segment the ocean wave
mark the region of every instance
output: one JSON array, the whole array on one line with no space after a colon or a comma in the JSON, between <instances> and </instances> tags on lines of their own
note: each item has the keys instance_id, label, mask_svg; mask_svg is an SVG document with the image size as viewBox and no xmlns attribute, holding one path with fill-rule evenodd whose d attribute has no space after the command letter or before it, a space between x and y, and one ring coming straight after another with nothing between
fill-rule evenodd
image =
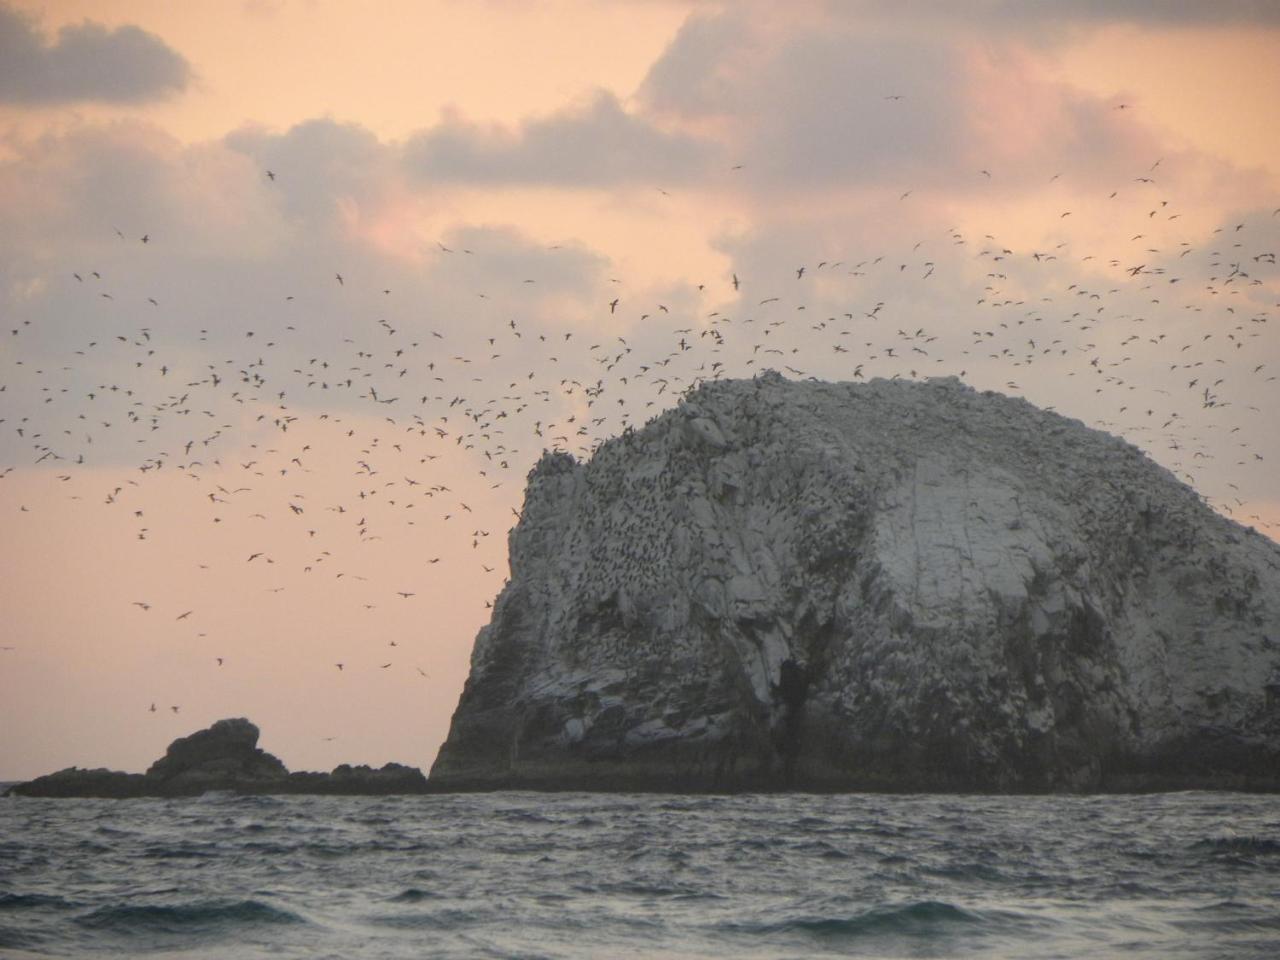
<instances>
[{"instance_id":1,"label":"ocean wave","mask_svg":"<svg viewBox=\"0 0 1280 960\"><path fill-rule=\"evenodd\" d=\"M576 892L587 896L604 895L623 897L656 898L719 899L719 895L688 884L674 883L654 883L631 879L610 882L602 882L589 885L579 885L574 888Z\"/></svg>"},{"instance_id":2,"label":"ocean wave","mask_svg":"<svg viewBox=\"0 0 1280 960\"><path fill-rule=\"evenodd\" d=\"M251 852L256 855L276 855L294 853L299 849L300 844L292 843L283 843L267 841L251 841L239 844L240 849Z\"/></svg>"},{"instance_id":3,"label":"ocean wave","mask_svg":"<svg viewBox=\"0 0 1280 960\"><path fill-rule=\"evenodd\" d=\"M906 904L877 906L856 915L843 917L806 915L769 923L734 923L723 926L729 932L766 935L770 936L790 933L822 938L900 937L921 937L932 938L951 933L1004 931L1012 925L1024 925L1029 919L1003 911L974 911L941 901L928 900Z\"/></svg>"},{"instance_id":4,"label":"ocean wave","mask_svg":"<svg viewBox=\"0 0 1280 960\"><path fill-rule=\"evenodd\" d=\"M1201 839L1192 845L1192 849L1239 854L1280 854L1280 840L1271 838L1251 836L1222 836Z\"/></svg>"},{"instance_id":5,"label":"ocean wave","mask_svg":"<svg viewBox=\"0 0 1280 960\"><path fill-rule=\"evenodd\" d=\"M193 847L189 846L177 847L155 845L147 847L139 856L145 859L213 859L222 855L222 851L215 845L211 844L205 847Z\"/></svg>"},{"instance_id":6,"label":"ocean wave","mask_svg":"<svg viewBox=\"0 0 1280 960\"><path fill-rule=\"evenodd\" d=\"M1000 870L988 864L975 862L953 863L940 866L924 868L921 873L940 878L964 882L969 881L978 881L986 883L1007 883L1012 880Z\"/></svg>"},{"instance_id":7,"label":"ocean wave","mask_svg":"<svg viewBox=\"0 0 1280 960\"><path fill-rule=\"evenodd\" d=\"M793 850L815 854L822 858L833 859L849 859L849 854L838 847L822 839L813 839L794 843Z\"/></svg>"},{"instance_id":8,"label":"ocean wave","mask_svg":"<svg viewBox=\"0 0 1280 960\"><path fill-rule=\"evenodd\" d=\"M1280 912L1240 901L1228 900L1199 907L1191 917L1175 921L1175 926L1188 931L1210 932L1220 934L1239 934L1264 933L1271 934L1280 929Z\"/></svg>"},{"instance_id":9,"label":"ocean wave","mask_svg":"<svg viewBox=\"0 0 1280 960\"><path fill-rule=\"evenodd\" d=\"M254 925L301 924L308 922L292 912L252 899L235 901L215 900L163 905L157 904L125 905L102 907L75 919L79 925L95 930L126 934L176 934L187 935L225 931L232 932Z\"/></svg>"},{"instance_id":10,"label":"ocean wave","mask_svg":"<svg viewBox=\"0 0 1280 960\"><path fill-rule=\"evenodd\" d=\"M408 888L400 893L390 898L391 902L408 903L414 903L426 900L440 898L439 894L415 888Z\"/></svg>"},{"instance_id":11,"label":"ocean wave","mask_svg":"<svg viewBox=\"0 0 1280 960\"><path fill-rule=\"evenodd\" d=\"M358 854L362 852L360 847L353 845L338 845L330 843L307 843L296 848L301 852L318 859L340 859Z\"/></svg>"},{"instance_id":12,"label":"ocean wave","mask_svg":"<svg viewBox=\"0 0 1280 960\"><path fill-rule=\"evenodd\" d=\"M426 913L406 913L366 917L364 921L373 926L398 930L430 930L443 931L463 929L494 922L493 917L484 915L480 911L464 908L448 908Z\"/></svg>"},{"instance_id":13,"label":"ocean wave","mask_svg":"<svg viewBox=\"0 0 1280 960\"><path fill-rule=\"evenodd\" d=\"M41 938L12 929L0 926L0 949L13 950L39 946ZM10 956L6 952L5 956Z\"/></svg>"},{"instance_id":14,"label":"ocean wave","mask_svg":"<svg viewBox=\"0 0 1280 960\"><path fill-rule=\"evenodd\" d=\"M532 823L550 823L554 822L551 818L535 811L523 809L495 810L496 817L509 822Z\"/></svg>"},{"instance_id":15,"label":"ocean wave","mask_svg":"<svg viewBox=\"0 0 1280 960\"><path fill-rule=\"evenodd\" d=\"M41 908L72 908L80 905L61 896L38 894L0 893L0 910L17 910Z\"/></svg>"},{"instance_id":16,"label":"ocean wave","mask_svg":"<svg viewBox=\"0 0 1280 960\"><path fill-rule=\"evenodd\" d=\"M105 825L98 825L95 829L94 833L105 836L112 836L127 837L136 835L136 831L132 830L122 829Z\"/></svg>"}]
</instances>

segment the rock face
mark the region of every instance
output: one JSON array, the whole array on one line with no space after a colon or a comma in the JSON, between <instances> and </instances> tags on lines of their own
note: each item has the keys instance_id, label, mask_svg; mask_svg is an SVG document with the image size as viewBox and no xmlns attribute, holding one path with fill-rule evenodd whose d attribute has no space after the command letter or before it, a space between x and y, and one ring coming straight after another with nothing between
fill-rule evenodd
<instances>
[{"instance_id":1,"label":"rock face","mask_svg":"<svg viewBox=\"0 0 1280 960\"><path fill-rule=\"evenodd\" d=\"M260 730L246 718L217 720L212 726L171 743L164 756L151 765L144 776L160 781L180 792L200 792L211 789L232 789L235 783L281 780L288 776L288 770L279 759L257 747Z\"/></svg>"},{"instance_id":2,"label":"rock face","mask_svg":"<svg viewBox=\"0 0 1280 960\"><path fill-rule=\"evenodd\" d=\"M643 429L604 444L588 463L548 453L530 474L522 518L510 537L511 577L475 643L470 675L430 778L433 786L670 789L1100 790L1210 788L1280 789L1280 546L1210 511L1190 489L1127 443L1016 399L976 392L955 380L855 384L795 383L769 373L755 380L708 383Z\"/></svg>"},{"instance_id":3,"label":"rock face","mask_svg":"<svg viewBox=\"0 0 1280 960\"><path fill-rule=\"evenodd\" d=\"M151 765L145 774L130 774L102 769L88 770L70 768L10 788L9 794L20 796L63 797L104 797L108 798L197 796L209 791L227 791L244 794L345 794L378 795L428 792L426 779L419 769L389 762L377 771L367 766L340 765L330 773L289 772L279 759L257 747L260 729L245 718L219 720L208 728L172 742L164 756Z\"/></svg>"}]
</instances>

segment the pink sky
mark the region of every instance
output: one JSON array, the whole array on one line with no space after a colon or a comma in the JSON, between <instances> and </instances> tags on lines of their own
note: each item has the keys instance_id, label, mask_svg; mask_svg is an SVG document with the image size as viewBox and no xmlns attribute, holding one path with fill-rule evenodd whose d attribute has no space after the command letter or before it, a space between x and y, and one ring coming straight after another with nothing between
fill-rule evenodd
<instances>
[{"instance_id":1,"label":"pink sky","mask_svg":"<svg viewBox=\"0 0 1280 960\"><path fill-rule=\"evenodd\" d=\"M472 642L506 573L506 540L529 467L546 446L578 452L667 407L698 377L751 375L769 366L824 377L961 375L974 386L1017 394L1128 438L1240 522L1280 533L1279 409L1280 16L1252 3L979 3L962 16L943 1L791 5L681 2L415 3L0 1L0 514L1 518L0 779L30 777L72 764L142 770L173 739L225 716L250 716L263 730L262 744L295 769L327 769L340 762L431 764L464 681Z\"/></svg>"}]
</instances>

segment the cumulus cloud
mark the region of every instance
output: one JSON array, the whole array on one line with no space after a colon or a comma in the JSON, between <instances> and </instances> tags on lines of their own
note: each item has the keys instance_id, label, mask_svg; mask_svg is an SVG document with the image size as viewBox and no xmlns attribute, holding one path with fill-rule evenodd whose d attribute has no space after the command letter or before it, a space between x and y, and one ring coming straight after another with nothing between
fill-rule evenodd
<instances>
[{"instance_id":1,"label":"cumulus cloud","mask_svg":"<svg viewBox=\"0 0 1280 960\"><path fill-rule=\"evenodd\" d=\"M646 77L638 98L647 111L693 129L712 129L745 168L742 179L762 194L778 187L800 190L891 186L903 189L987 187L980 170L1002 178L998 189L1044 184L1051 175L1110 181L1157 157L1159 137L1131 117L1118 114L1111 102L1054 79L1016 36L988 37L978 44L970 33L944 34L876 25L844 13L816 14L761 28L747 11L737 7L691 17Z\"/></svg>"},{"instance_id":2,"label":"cumulus cloud","mask_svg":"<svg viewBox=\"0 0 1280 960\"><path fill-rule=\"evenodd\" d=\"M964 144L966 119L956 82L965 76L961 54L948 44L919 37L870 34L837 20L806 22L784 29L782 39L767 44L753 31L742 11L730 10L715 15L691 17L664 56L654 64L642 88L641 98L652 111L698 123L720 122L752 180L828 186L833 180L879 180L928 169L941 157L953 156Z\"/></svg>"},{"instance_id":3,"label":"cumulus cloud","mask_svg":"<svg viewBox=\"0 0 1280 960\"><path fill-rule=\"evenodd\" d=\"M678 69L663 61L656 65L647 88L657 106L678 110L684 85L711 95L718 90L721 100L710 109L734 116L743 158L750 158L750 170L769 179L822 183L851 174L873 179L930 164L940 156L953 154L964 137L964 119L953 84L962 71L959 55L946 45L919 38L865 36L856 31L815 29L797 31L763 57L751 42L729 47L709 32L704 41L708 48L722 45L719 65L709 48L705 58L691 57ZM717 72L741 75L741 83L719 86ZM741 25L728 23L724 32L735 34Z\"/></svg>"},{"instance_id":4,"label":"cumulus cloud","mask_svg":"<svg viewBox=\"0 0 1280 960\"><path fill-rule=\"evenodd\" d=\"M612 94L600 92L585 105L527 121L515 130L498 127L485 128L454 116L410 139L405 154L408 167L424 177L451 181L578 186L594 186L641 181L668 182L689 179L706 165L709 147L697 138L661 131L642 116L627 112Z\"/></svg>"},{"instance_id":5,"label":"cumulus cloud","mask_svg":"<svg viewBox=\"0 0 1280 960\"><path fill-rule=\"evenodd\" d=\"M0 101L28 104L47 104L77 101L140 102L155 99L184 89L190 80L191 68L185 58L154 35L130 24L113 30L92 21L62 27L55 42L47 42L30 18L0 3Z\"/></svg>"}]
</instances>

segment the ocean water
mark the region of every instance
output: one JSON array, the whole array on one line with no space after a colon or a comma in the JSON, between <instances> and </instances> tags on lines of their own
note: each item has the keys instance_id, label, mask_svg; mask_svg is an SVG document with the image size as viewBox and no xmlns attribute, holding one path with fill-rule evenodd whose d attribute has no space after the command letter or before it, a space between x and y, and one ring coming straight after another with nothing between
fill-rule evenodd
<instances>
[{"instance_id":1,"label":"ocean water","mask_svg":"<svg viewBox=\"0 0 1280 960\"><path fill-rule=\"evenodd\" d=\"M1280 797L1205 793L1093 797L813 795L694 796L497 793L395 798L240 798L213 794L193 801L0 799L0 957L108 957L559 958L614 957L999 957L1280 958Z\"/></svg>"}]
</instances>

